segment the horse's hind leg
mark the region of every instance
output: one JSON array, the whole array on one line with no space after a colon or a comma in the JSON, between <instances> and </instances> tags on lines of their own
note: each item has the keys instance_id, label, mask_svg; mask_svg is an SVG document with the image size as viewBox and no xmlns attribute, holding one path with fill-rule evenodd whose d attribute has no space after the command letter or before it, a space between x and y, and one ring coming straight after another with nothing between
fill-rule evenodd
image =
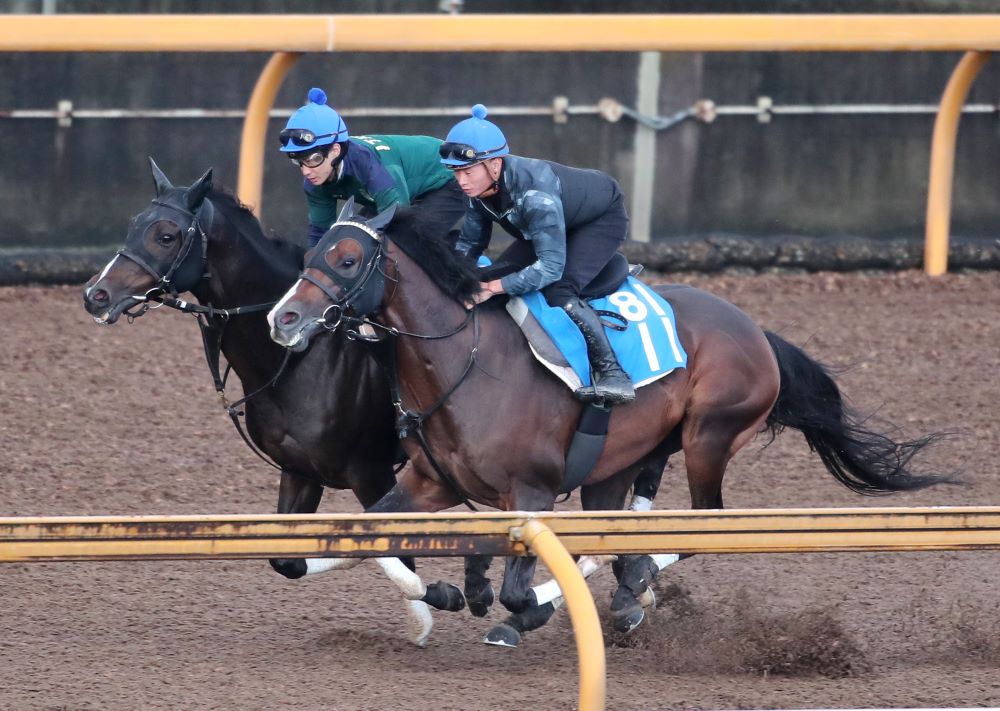
<instances>
[{"instance_id":1,"label":"horse's hind leg","mask_svg":"<svg viewBox=\"0 0 1000 711\"><path fill-rule=\"evenodd\" d=\"M660 485L669 455L662 457L658 457L655 461L649 462L642 466L633 486L633 495L628 508L632 511L646 511L650 510Z\"/></svg>"},{"instance_id":2,"label":"horse's hind leg","mask_svg":"<svg viewBox=\"0 0 1000 711\"><path fill-rule=\"evenodd\" d=\"M751 399L741 404L728 407L720 406L706 406L704 414L696 411L690 413L681 426L681 442L684 450L689 488L693 509L723 509L722 483L725 470L732 456L754 436L766 415L766 406L757 407ZM620 574L620 583L611 606L615 629L621 632L628 632L641 622L644 615L641 602L660 569L690 555L660 554L627 557L616 572Z\"/></svg>"},{"instance_id":3,"label":"horse's hind leg","mask_svg":"<svg viewBox=\"0 0 1000 711\"><path fill-rule=\"evenodd\" d=\"M651 585L659 571L681 558L676 554L654 554L621 555L611 566L619 585L612 599L611 610L614 629L626 633L640 624L645 615L644 609L655 607L655 598ZM680 449L680 436L676 433L665 441L643 468L635 484L630 510L637 511L650 510L669 456Z\"/></svg>"}]
</instances>

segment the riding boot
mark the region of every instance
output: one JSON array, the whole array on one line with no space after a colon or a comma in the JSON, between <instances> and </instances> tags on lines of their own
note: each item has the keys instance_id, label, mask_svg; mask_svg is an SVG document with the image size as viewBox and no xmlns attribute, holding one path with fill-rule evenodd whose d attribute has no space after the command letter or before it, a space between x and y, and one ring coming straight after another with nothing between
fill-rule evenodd
<instances>
[{"instance_id":1,"label":"riding boot","mask_svg":"<svg viewBox=\"0 0 1000 711\"><path fill-rule=\"evenodd\" d=\"M611 347L599 318L589 305L579 298L573 298L564 305L563 309L583 334L587 347L593 385L593 390L588 389L577 394L594 399L603 399L607 405L630 402L635 398L635 392L630 378L620 365L614 352Z\"/></svg>"}]
</instances>

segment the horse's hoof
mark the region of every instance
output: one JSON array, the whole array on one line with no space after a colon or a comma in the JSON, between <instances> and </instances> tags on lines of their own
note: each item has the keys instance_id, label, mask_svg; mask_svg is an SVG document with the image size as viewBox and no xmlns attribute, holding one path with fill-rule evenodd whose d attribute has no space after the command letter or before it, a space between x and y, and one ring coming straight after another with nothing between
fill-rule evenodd
<instances>
[{"instance_id":1,"label":"horse's hoof","mask_svg":"<svg viewBox=\"0 0 1000 711\"><path fill-rule=\"evenodd\" d=\"M489 630L483 640L487 644L504 647L517 647L521 640L521 634L511 626L502 622Z\"/></svg>"},{"instance_id":2,"label":"horse's hoof","mask_svg":"<svg viewBox=\"0 0 1000 711\"><path fill-rule=\"evenodd\" d=\"M417 600L406 600L408 620L408 631L410 640L418 647L425 647L430 634L433 628L433 619L430 612L429 606L424 602Z\"/></svg>"},{"instance_id":3,"label":"horse's hoof","mask_svg":"<svg viewBox=\"0 0 1000 711\"><path fill-rule=\"evenodd\" d=\"M461 590L457 586L440 581L427 586L426 592L422 599L422 601L435 608L443 611L456 612L462 610L466 606L465 598Z\"/></svg>"},{"instance_id":4,"label":"horse's hoof","mask_svg":"<svg viewBox=\"0 0 1000 711\"><path fill-rule=\"evenodd\" d=\"M298 579L303 577L308 573L307 562L303 559L270 559L269 562L272 568L277 572L289 579Z\"/></svg>"},{"instance_id":5,"label":"horse's hoof","mask_svg":"<svg viewBox=\"0 0 1000 711\"><path fill-rule=\"evenodd\" d=\"M652 587L648 587L639 597L639 602L642 608L647 608L652 611L655 611L657 602L655 593Z\"/></svg>"},{"instance_id":6,"label":"horse's hoof","mask_svg":"<svg viewBox=\"0 0 1000 711\"><path fill-rule=\"evenodd\" d=\"M470 613L476 617L482 617L486 616L495 600L495 595L492 585L488 585L480 591L474 596L470 597L467 593L466 600Z\"/></svg>"},{"instance_id":7,"label":"horse's hoof","mask_svg":"<svg viewBox=\"0 0 1000 711\"><path fill-rule=\"evenodd\" d=\"M641 606L636 605L619 611L612 611L613 619L613 626L616 631L623 634L627 634L637 627L643 621L645 613Z\"/></svg>"}]
</instances>

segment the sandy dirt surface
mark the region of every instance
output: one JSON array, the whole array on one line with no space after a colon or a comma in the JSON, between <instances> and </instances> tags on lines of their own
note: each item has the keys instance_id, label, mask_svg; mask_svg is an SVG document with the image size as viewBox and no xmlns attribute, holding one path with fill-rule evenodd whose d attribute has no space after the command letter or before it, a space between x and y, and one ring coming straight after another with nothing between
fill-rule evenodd
<instances>
[{"instance_id":1,"label":"sandy dirt surface","mask_svg":"<svg viewBox=\"0 0 1000 711\"><path fill-rule=\"evenodd\" d=\"M565 610L515 650L487 647L479 639L505 612L497 606L484 621L463 613L435 613L436 626L427 649L406 643L400 595L372 565L288 582L262 561L210 562L7 564L0 567L0 709L562 709L575 707L578 686L575 645ZM626 641L608 636L608 709L1000 706L997 552L941 553L703 556L684 561L661 574L658 611ZM0 288L0 515L268 513L275 507L277 477L245 448L215 398L192 318L161 310L135 322L101 329L83 312L77 288ZM734 301L758 320L829 364L846 368L837 378L854 406L897 424L907 437L943 430L953 434L919 463L925 470L962 470L966 485L878 499L861 498L835 483L796 432L786 432L767 448L752 442L729 467L724 493L727 507L1000 504L1000 431L995 418L1000 397L1000 277L994 273L958 274L935 280L913 273L678 277ZM688 507L683 458L678 457L664 478L658 508ZM462 580L460 560L422 561L424 579ZM320 511L357 511L349 492L328 492ZM606 609L614 578L604 570L591 583L600 609Z\"/></svg>"}]
</instances>

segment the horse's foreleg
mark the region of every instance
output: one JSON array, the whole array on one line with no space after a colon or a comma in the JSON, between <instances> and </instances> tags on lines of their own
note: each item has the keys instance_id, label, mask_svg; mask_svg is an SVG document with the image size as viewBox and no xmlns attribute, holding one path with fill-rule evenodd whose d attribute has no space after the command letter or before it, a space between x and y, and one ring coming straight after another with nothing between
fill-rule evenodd
<instances>
[{"instance_id":1,"label":"horse's foreleg","mask_svg":"<svg viewBox=\"0 0 1000 711\"><path fill-rule=\"evenodd\" d=\"M322 497L323 488L320 484L286 470L282 470L279 488L277 510L278 514L295 513L315 513ZM297 579L306 575L334 569L352 567L359 563L364 559L332 558L306 559L295 558L293 559L270 559L269 562L273 569L289 579Z\"/></svg>"},{"instance_id":2,"label":"horse's foreleg","mask_svg":"<svg viewBox=\"0 0 1000 711\"><path fill-rule=\"evenodd\" d=\"M495 598L494 591L490 579L486 577L486 573L492 561L492 556L475 555L465 557L465 575L464 594L471 613L477 617L482 617L487 614Z\"/></svg>"},{"instance_id":3,"label":"horse's foreleg","mask_svg":"<svg viewBox=\"0 0 1000 711\"><path fill-rule=\"evenodd\" d=\"M392 565L389 569L383 567L387 574L400 588L409 600L419 601L438 609L448 611L459 611L465 608L465 597L457 586L441 581L426 586L417 574L397 559L378 559L398 561L399 565ZM410 471L402 476L395 486L377 502L366 509L366 513L386 513L428 511L432 512L454 505L458 501L438 503L436 499L422 490L420 479Z\"/></svg>"},{"instance_id":4,"label":"horse's foreleg","mask_svg":"<svg viewBox=\"0 0 1000 711\"><path fill-rule=\"evenodd\" d=\"M506 565L504 577L499 597L502 604L513 613L519 613L537 605L534 591L531 587L531 583L537 564L537 558L532 555L517 557L511 556L506 559Z\"/></svg>"},{"instance_id":5,"label":"horse's foreleg","mask_svg":"<svg viewBox=\"0 0 1000 711\"><path fill-rule=\"evenodd\" d=\"M558 581L553 579L532 588L535 599L535 604L518 613L510 615L506 620L490 629L484 638L484 643L500 646L514 647L518 645L524 633L537 629L546 624L556 611L565 602ZM615 558L614 554L605 556L583 556L576 562L583 577L587 578Z\"/></svg>"}]
</instances>

